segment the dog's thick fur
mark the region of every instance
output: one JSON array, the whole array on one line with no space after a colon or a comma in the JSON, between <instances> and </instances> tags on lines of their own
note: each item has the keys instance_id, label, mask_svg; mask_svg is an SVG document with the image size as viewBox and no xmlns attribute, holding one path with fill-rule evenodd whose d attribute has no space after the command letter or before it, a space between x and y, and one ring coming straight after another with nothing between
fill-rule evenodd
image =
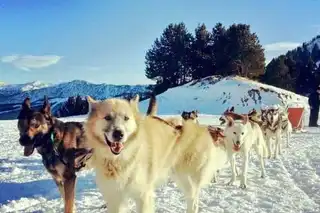
<instances>
[{"instance_id":1,"label":"dog's thick fur","mask_svg":"<svg viewBox=\"0 0 320 213\"><path fill-rule=\"evenodd\" d=\"M31 108L30 100L28 97L23 101L22 108L18 117L18 128L20 135L19 143L24 147L24 155L29 156L36 150L42 157L42 161L46 169L51 175L57 186L64 202L64 213L70 213L74 212L74 206L76 178L76 172L88 165L86 165L86 160L90 157L91 151L85 145L84 132L82 128L83 124L79 122L62 122L52 116L51 111L50 104L46 97L42 108L38 111Z\"/></svg>"},{"instance_id":2,"label":"dog's thick fur","mask_svg":"<svg viewBox=\"0 0 320 213\"><path fill-rule=\"evenodd\" d=\"M280 154L281 156L281 145L282 125L282 115L281 117L279 108L271 108L269 109L261 109L261 116L263 123L262 128L264 132L266 143L267 141L269 155L268 158L271 158L272 153L274 154L274 158L277 159ZM272 139L275 138L275 146L273 152L272 151Z\"/></svg>"},{"instance_id":3,"label":"dog's thick fur","mask_svg":"<svg viewBox=\"0 0 320 213\"><path fill-rule=\"evenodd\" d=\"M249 150L253 147L260 159L261 173L261 177L265 176L265 166L264 158L268 156L268 152L263 135L262 131L258 124L254 122L250 121L248 115L237 115L244 117L240 123L236 123L232 117L226 116L227 121L228 119L227 125L224 131L226 147L231 165L232 173L232 177L228 185L234 184L236 177L235 154L241 152L243 155L243 163L241 180L240 187L245 189L247 186L247 175L249 155Z\"/></svg>"},{"instance_id":4,"label":"dog's thick fur","mask_svg":"<svg viewBox=\"0 0 320 213\"><path fill-rule=\"evenodd\" d=\"M187 199L187 212L198 213L198 197L201 188L210 181L214 172L218 169L220 164L224 164L223 157L227 159L223 145L218 142L223 136L222 130L199 125L187 119L183 126L176 126L165 120L154 116L141 117L138 112L138 99L127 101L120 99L110 99L100 102L89 99L92 110L85 125L85 131L89 144L94 148L94 152L91 163L95 167L97 184L108 206L108 212L114 213L123 210L126 200L130 197L136 201L137 207L137 212L148 213L154 212L154 201L153 196L155 188L170 175L175 180ZM122 131L121 139L114 137L114 131Z\"/></svg>"},{"instance_id":5,"label":"dog's thick fur","mask_svg":"<svg viewBox=\"0 0 320 213\"><path fill-rule=\"evenodd\" d=\"M185 196L187 203L187 213L197 213L199 206L199 196L201 189L209 184L218 170L224 167L228 160L224 140L223 130L221 129L205 125L199 125L190 120L184 122L182 129L182 134L179 140L179 149L178 153L179 159L173 170L172 178Z\"/></svg>"},{"instance_id":6,"label":"dog's thick fur","mask_svg":"<svg viewBox=\"0 0 320 213\"><path fill-rule=\"evenodd\" d=\"M112 213L121 212L125 206L127 199L131 197L136 201L137 207L137 212L150 213L154 212L154 189L160 181L166 179L169 172L177 160L176 146L179 146L178 139L181 132L162 120L149 116L142 118L138 112L138 98L129 102L122 99L109 99L97 102L89 97L91 112L85 125L85 133L88 139L88 142L94 150L91 164L94 166L96 173L96 183L108 205L108 212Z\"/></svg>"},{"instance_id":7,"label":"dog's thick fur","mask_svg":"<svg viewBox=\"0 0 320 213\"><path fill-rule=\"evenodd\" d=\"M224 140L223 130L212 126L202 125L198 123L198 111L193 111L191 112L185 112L181 113L182 123L180 127L182 132L178 143L180 144L178 151L175 153L179 154L179 159L173 170L172 177L184 194L187 201L187 212L191 213L198 212L198 206L200 190L206 186L212 178L216 183L218 170L227 164L227 158ZM149 109L156 105L156 99L155 98L149 102ZM164 120L175 127L178 124L169 119ZM153 117L158 113L156 109L153 110Z\"/></svg>"}]
</instances>

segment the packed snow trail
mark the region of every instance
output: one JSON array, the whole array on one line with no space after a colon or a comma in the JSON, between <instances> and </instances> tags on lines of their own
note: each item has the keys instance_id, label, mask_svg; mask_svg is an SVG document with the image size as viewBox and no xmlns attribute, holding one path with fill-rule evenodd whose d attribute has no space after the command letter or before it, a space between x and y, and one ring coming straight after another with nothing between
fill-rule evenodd
<instances>
[{"instance_id":1,"label":"packed snow trail","mask_svg":"<svg viewBox=\"0 0 320 213\"><path fill-rule=\"evenodd\" d=\"M221 171L218 182L210 184L207 188L201 191L200 198L200 212L207 213L211 212L223 213L246 213L250 212L269 213L301 213L313 213L320 212L320 148L319 144L320 138L320 129L312 128L306 133L293 134L289 149L284 148L282 156L278 159L267 160L266 166L267 178L261 179L259 161L253 151L250 158L248 174L248 187L245 191L239 188L239 180L235 186L226 186L231 174L229 167ZM18 142L18 132L16 127L17 121L0 121L0 212L6 213L13 212L27 213L36 212L63 212L63 204L57 188L52 179L42 164L40 155L35 153L30 157L24 157L22 148ZM96 186L93 171L84 171L79 173L76 191L76 211L81 213L106 212L102 207L104 202ZM183 213L186 209L186 203L182 195L171 180L156 190L156 212ZM218 116L200 116L200 123L217 124ZM133 202L128 201L129 212L136 212ZM80 116L61 120L84 120ZM242 160L237 160L238 168Z\"/></svg>"}]
</instances>

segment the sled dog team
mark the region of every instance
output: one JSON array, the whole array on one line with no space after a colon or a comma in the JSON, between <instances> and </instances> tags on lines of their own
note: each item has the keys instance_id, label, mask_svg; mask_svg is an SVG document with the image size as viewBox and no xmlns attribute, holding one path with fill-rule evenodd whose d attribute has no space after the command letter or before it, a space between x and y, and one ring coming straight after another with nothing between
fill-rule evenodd
<instances>
[{"instance_id":1,"label":"sled dog team","mask_svg":"<svg viewBox=\"0 0 320 213\"><path fill-rule=\"evenodd\" d=\"M253 109L247 114L236 114L233 107L226 110L220 118L221 124L225 126L224 130L214 126L198 124L198 111L183 112L180 118L161 118L157 116L157 105L155 96L151 96L146 116L139 112L139 95L130 100L114 98L101 101L97 101L88 96L89 108L88 116L86 122L63 122L52 116L49 102L46 96L42 108L38 110L31 107L29 97L23 101L21 112L18 117L19 141L24 148L24 156L30 156L36 150L42 157L43 164L54 180L59 190L64 203L64 213L74 213L75 188L78 171L93 168L96 175L96 183L106 203L107 212L114 213L126 212L127 199L131 198L136 202L137 213L155 213L154 202L155 189L170 177L177 185L184 195L187 205L187 213L198 213L198 207L200 190L205 187L212 181L216 181L220 169L224 168L227 163L231 164L232 176L228 185L234 184L239 175L240 179L240 187L244 189L247 185L247 175L250 150L254 148L260 160L262 178L266 175L265 166L265 158L271 158L272 153L276 159L281 153L281 137L284 132L287 136L287 147L292 131L292 127L286 112L275 108L263 109L260 113ZM243 157L242 173L238 175L234 156L241 153ZM272 151L273 142L275 146Z\"/></svg>"}]
</instances>

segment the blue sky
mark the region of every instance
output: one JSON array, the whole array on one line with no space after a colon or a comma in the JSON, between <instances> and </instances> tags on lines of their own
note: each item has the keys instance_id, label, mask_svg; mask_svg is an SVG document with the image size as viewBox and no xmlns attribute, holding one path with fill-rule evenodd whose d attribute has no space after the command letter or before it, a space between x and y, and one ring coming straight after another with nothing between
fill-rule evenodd
<instances>
[{"instance_id":1,"label":"blue sky","mask_svg":"<svg viewBox=\"0 0 320 213\"><path fill-rule=\"evenodd\" d=\"M314 0L303 1L277 0L260 1L252 0L204 0L200 1L186 0L171 0L153 1L141 0L131 1L127 0L121 1L97 0L93 1L85 0L60 0L50 1L28 0L1 0L0 5L0 81L8 83L22 83L38 80L50 83L64 82L76 79L81 79L96 83L127 84L143 84L152 82L144 76L145 63L145 53L151 46L156 38L160 36L164 28L170 23L185 22L190 32L193 32L198 23L204 23L210 28L218 22L228 25L235 23L245 23L251 25L251 30L257 33L261 43L266 49L266 55L268 60L295 47L301 43L310 40L320 33L320 20L316 18L320 5L320 1Z\"/></svg>"}]
</instances>

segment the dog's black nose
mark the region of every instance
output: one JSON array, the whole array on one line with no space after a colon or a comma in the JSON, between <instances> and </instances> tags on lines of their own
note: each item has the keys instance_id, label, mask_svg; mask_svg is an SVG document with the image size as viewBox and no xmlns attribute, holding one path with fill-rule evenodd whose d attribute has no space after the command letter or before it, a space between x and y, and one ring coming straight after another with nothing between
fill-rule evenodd
<instances>
[{"instance_id":1,"label":"dog's black nose","mask_svg":"<svg viewBox=\"0 0 320 213\"><path fill-rule=\"evenodd\" d=\"M236 145L240 145L240 141L236 141Z\"/></svg>"},{"instance_id":2,"label":"dog's black nose","mask_svg":"<svg viewBox=\"0 0 320 213\"><path fill-rule=\"evenodd\" d=\"M113 135L112 135L114 139L118 141L122 139L124 135L122 131L120 130L114 130L113 133Z\"/></svg>"}]
</instances>

